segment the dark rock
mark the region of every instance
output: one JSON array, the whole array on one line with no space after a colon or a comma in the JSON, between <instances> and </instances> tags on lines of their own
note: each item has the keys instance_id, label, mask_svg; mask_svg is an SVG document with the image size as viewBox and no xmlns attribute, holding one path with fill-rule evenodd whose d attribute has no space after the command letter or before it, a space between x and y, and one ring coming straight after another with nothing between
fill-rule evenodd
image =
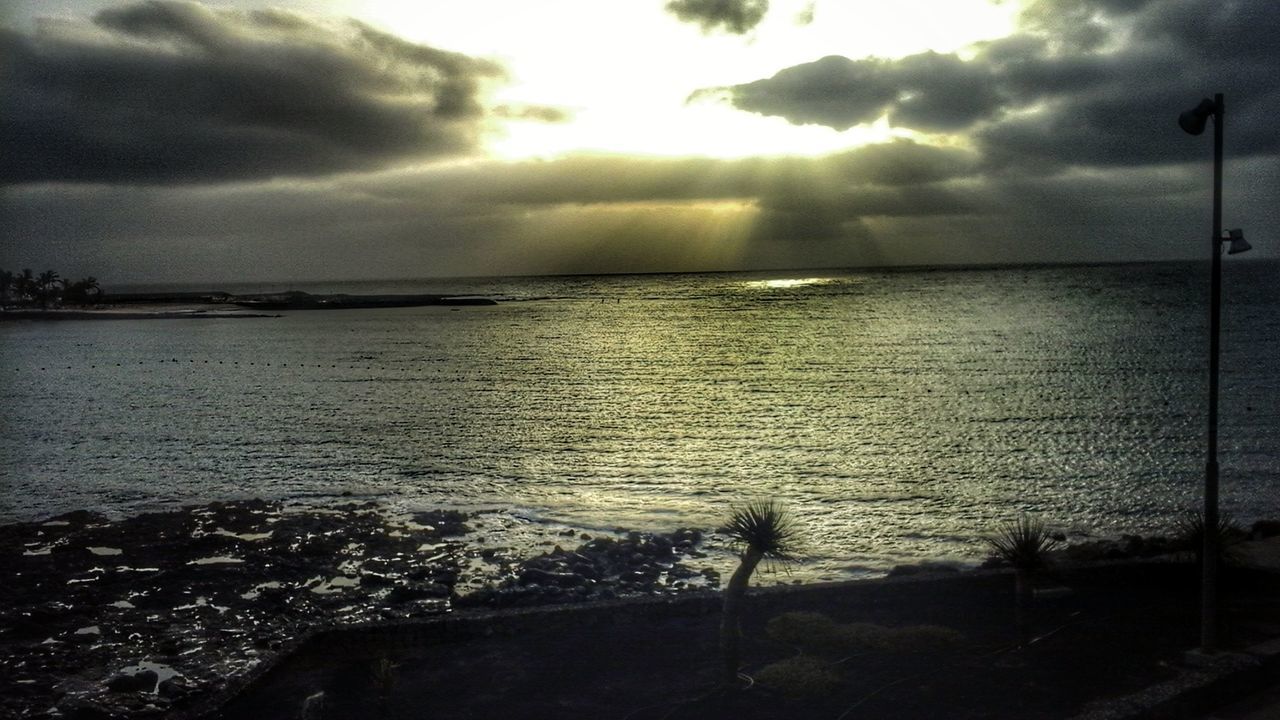
<instances>
[{"instance_id":1,"label":"dark rock","mask_svg":"<svg viewBox=\"0 0 1280 720\"><path fill-rule=\"evenodd\" d=\"M670 537L671 541L677 546L686 547L692 546L701 542L702 538L702 532L696 529L682 528L672 533Z\"/></svg>"},{"instance_id":2,"label":"dark rock","mask_svg":"<svg viewBox=\"0 0 1280 720\"><path fill-rule=\"evenodd\" d=\"M534 568L525 568L518 576L517 582L521 585L539 585L545 587L570 587L583 584L587 579L579 575L568 572L555 572Z\"/></svg>"},{"instance_id":3,"label":"dark rock","mask_svg":"<svg viewBox=\"0 0 1280 720\"><path fill-rule=\"evenodd\" d=\"M377 573L365 573L360 576L360 585L363 587L386 587L394 584L394 579L385 575ZM413 578L417 580L422 578Z\"/></svg>"},{"instance_id":4,"label":"dark rock","mask_svg":"<svg viewBox=\"0 0 1280 720\"><path fill-rule=\"evenodd\" d=\"M434 511L415 513L413 519L416 523L433 527L436 533L442 537L461 535L468 533L470 529L465 523L467 516L461 512L445 510L436 510Z\"/></svg>"},{"instance_id":5,"label":"dark rock","mask_svg":"<svg viewBox=\"0 0 1280 720\"><path fill-rule=\"evenodd\" d=\"M387 596L388 602L397 604L426 599L439 598L448 598L451 594L451 589L437 583L417 583L409 585L398 585L391 590Z\"/></svg>"},{"instance_id":6,"label":"dark rock","mask_svg":"<svg viewBox=\"0 0 1280 720\"><path fill-rule=\"evenodd\" d=\"M458 570L454 568L444 567L434 569L431 576L435 582L451 587L457 584L459 576Z\"/></svg>"},{"instance_id":7,"label":"dark rock","mask_svg":"<svg viewBox=\"0 0 1280 720\"><path fill-rule=\"evenodd\" d=\"M115 713L84 698L69 698L57 704L57 716L66 720L114 720L118 717Z\"/></svg>"},{"instance_id":8,"label":"dark rock","mask_svg":"<svg viewBox=\"0 0 1280 720\"><path fill-rule=\"evenodd\" d=\"M109 690L116 692L151 692L156 688L158 680L158 674L151 670L144 670L130 675L118 675L108 680L106 684Z\"/></svg>"},{"instance_id":9,"label":"dark rock","mask_svg":"<svg viewBox=\"0 0 1280 720\"><path fill-rule=\"evenodd\" d=\"M182 676L176 676L160 682L156 690L157 694L161 697L171 700L177 699L185 696L191 693L192 689Z\"/></svg>"},{"instance_id":10,"label":"dark rock","mask_svg":"<svg viewBox=\"0 0 1280 720\"><path fill-rule=\"evenodd\" d=\"M888 574L888 577L903 577L920 575L925 574L953 574L957 573L961 570L956 566L943 563L923 562L916 564L906 564L893 567Z\"/></svg>"},{"instance_id":11,"label":"dark rock","mask_svg":"<svg viewBox=\"0 0 1280 720\"><path fill-rule=\"evenodd\" d=\"M100 513L84 510L77 510L50 518L45 524L50 523L59 523L64 522L69 523L73 526L79 526L103 524L109 522L109 518Z\"/></svg>"},{"instance_id":12,"label":"dark rock","mask_svg":"<svg viewBox=\"0 0 1280 720\"><path fill-rule=\"evenodd\" d=\"M1250 533L1250 537L1255 540L1261 540L1280 535L1280 521L1270 520L1261 520L1256 522L1251 526Z\"/></svg>"}]
</instances>

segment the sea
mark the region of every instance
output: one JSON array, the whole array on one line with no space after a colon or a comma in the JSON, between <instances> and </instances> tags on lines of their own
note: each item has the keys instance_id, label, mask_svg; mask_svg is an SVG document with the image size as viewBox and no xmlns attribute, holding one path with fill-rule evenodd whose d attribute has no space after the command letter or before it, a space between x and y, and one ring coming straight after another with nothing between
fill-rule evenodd
<instances>
[{"instance_id":1,"label":"sea","mask_svg":"<svg viewBox=\"0 0 1280 720\"><path fill-rule=\"evenodd\" d=\"M287 311L275 318L22 321L0 322L0 521L26 521L84 508L119 516L207 501L255 497L318 504L371 500L396 509L500 510L529 523L580 530L717 528L735 505L775 498L796 517L802 529L801 561L791 568L799 580L852 578L923 560L971 563L983 558L983 535L1026 512L1074 540L1169 532L1179 516L1201 503L1206 454L1209 266L1198 263L966 269L839 270L310 283L185 288L236 292L429 293L494 298L495 306ZM1222 508L1241 525L1280 513L1280 263L1224 262L1219 450Z\"/></svg>"}]
</instances>

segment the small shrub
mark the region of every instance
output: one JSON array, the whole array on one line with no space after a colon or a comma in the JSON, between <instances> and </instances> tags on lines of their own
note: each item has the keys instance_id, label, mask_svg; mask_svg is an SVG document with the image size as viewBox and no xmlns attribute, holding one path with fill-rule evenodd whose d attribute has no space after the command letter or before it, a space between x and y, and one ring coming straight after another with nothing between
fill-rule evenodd
<instances>
[{"instance_id":1,"label":"small shrub","mask_svg":"<svg viewBox=\"0 0 1280 720\"><path fill-rule=\"evenodd\" d=\"M770 638L816 655L834 657L868 653L901 654L933 653L951 649L963 640L963 635L951 629L933 625L918 625L895 628L869 623L839 624L821 613L807 612L791 612L774 617L766 624L766 632Z\"/></svg>"},{"instance_id":2,"label":"small shrub","mask_svg":"<svg viewBox=\"0 0 1280 720\"><path fill-rule=\"evenodd\" d=\"M834 636L836 640L844 649L846 654L885 651L892 645L892 638L897 629L870 623L851 623L837 626Z\"/></svg>"},{"instance_id":3,"label":"small shrub","mask_svg":"<svg viewBox=\"0 0 1280 720\"><path fill-rule=\"evenodd\" d=\"M797 612L785 613L771 618L766 625L766 632L769 637L779 642L798 647L811 647L814 643L831 637L836 634L838 624L826 615L815 612Z\"/></svg>"},{"instance_id":4,"label":"small shrub","mask_svg":"<svg viewBox=\"0 0 1280 720\"><path fill-rule=\"evenodd\" d=\"M810 696L830 694L841 686L841 677L826 663L813 657L800 655L777 662L764 667L754 677L755 681L764 686L790 696Z\"/></svg>"}]
</instances>

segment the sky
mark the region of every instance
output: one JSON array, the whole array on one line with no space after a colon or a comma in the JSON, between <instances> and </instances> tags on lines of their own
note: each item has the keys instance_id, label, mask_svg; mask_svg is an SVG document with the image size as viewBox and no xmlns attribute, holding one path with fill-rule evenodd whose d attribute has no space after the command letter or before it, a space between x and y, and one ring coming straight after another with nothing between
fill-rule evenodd
<instances>
[{"instance_id":1,"label":"sky","mask_svg":"<svg viewBox=\"0 0 1280 720\"><path fill-rule=\"evenodd\" d=\"M1195 138L1178 129L1177 114L1216 92L1225 93L1225 227L1243 227L1257 257L1279 257L1280 146L1274 118L1280 117L1280 4L1270 0L590 0L310 0L242 1L8 0L0 18L0 267L96 276L102 283L292 281L488 275L1208 259L1211 215L1212 129Z\"/></svg>"}]
</instances>

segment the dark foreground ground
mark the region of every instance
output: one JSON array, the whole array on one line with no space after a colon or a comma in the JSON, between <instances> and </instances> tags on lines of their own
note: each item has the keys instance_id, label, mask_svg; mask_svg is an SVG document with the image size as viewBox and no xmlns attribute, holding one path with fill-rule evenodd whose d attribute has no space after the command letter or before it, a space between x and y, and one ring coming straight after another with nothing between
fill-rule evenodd
<instances>
[{"instance_id":1,"label":"dark foreground ground","mask_svg":"<svg viewBox=\"0 0 1280 720\"><path fill-rule=\"evenodd\" d=\"M558 529L536 557L484 543L512 532L501 515L436 511L397 515L369 502L301 508L258 501L207 504L115 521L83 511L40 522L0 526L0 550L7 572L0 586L0 718L178 718L1066 718L1099 699L1123 695L1182 674L1183 653L1197 643L1197 574L1189 557L1104 564L1063 562L1048 576L1020 631L1015 621L1012 575L1001 571L920 573L882 581L771 588L752 592L744 621L744 687L727 693L718 683L719 580L696 529L657 534L617 532L596 537ZM1238 568L1225 575L1226 642L1241 648L1280 634L1280 575ZM1092 549L1090 558L1168 552L1168 544L1133 539ZM1251 545L1280 568L1276 538ZM776 617L807 611L781 632Z\"/></svg>"},{"instance_id":2,"label":"dark foreground ground","mask_svg":"<svg viewBox=\"0 0 1280 720\"><path fill-rule=\"evenodd\" d=\"M670 718L1069 718L1099 702L1168 680L1181 672L1183 653L1197 644L1196 578L1189 563L1111 564L1060 572L1025 619L1026 645L1014 624L1011 577L998 572L760 591L753 596L744 627L747 687L724 692L718 685L718 597L599 604L588 608L507 612L318 635L285 661L260 677L216 718ZM1234 572L1226 595L1228 643L1244 647L1277 631L1280 591L1274 575ZM785 642L767 630L769 619L794 611L818 612L833 622L809 634L792 632ZM926 623L955 630L958 638L933 630L867 644L856 640L866 634L852 623L875 623L894 628Z\"/></svg>"}]
</instances>

